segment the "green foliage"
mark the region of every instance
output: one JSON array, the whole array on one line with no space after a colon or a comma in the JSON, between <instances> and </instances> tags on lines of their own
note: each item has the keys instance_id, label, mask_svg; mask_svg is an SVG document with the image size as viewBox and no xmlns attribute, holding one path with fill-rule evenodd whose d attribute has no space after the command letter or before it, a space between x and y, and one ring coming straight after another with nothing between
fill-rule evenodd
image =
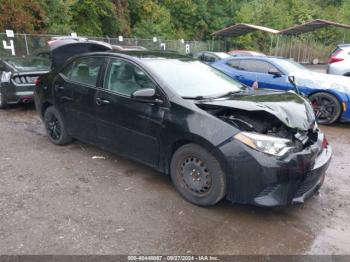
<instances>
[{"instance_id":1,"label":"green foliage","mask_svg":"<svg viewBox=\"0 0 350 262\"><path fill-rule=\"evenodd\" d=\"M0 0L0 30L2 33L6 29L12 29L18 32L25 32L29 33L36 32L42 32L45 26L46 14L42 7L44 3L39 0L30 0L26 1L18 0Z\"/></svg>"},{"instance_id":2,"label":"green foliage","mask_svg":"<svg viewBox=\"0 0 350 262\"><path fill-rule=\"evenodd\" d=\"M48 33L57 34L68 34L72 31L71 26L72 17L71 16L69 10L70 12L70 7L69 2L62 0L46 0L46 4L45 9L47 16L47 20L46 29Z\"/></svg>"},{"instance_id":3,"label":"green foliage","mask_svg":"<svg viewBox=\"0 0 350 262\"><path fill-rule=\"evenodd\" d=\"M53 34L67 34L75 30L79 35L94 36L102 36L107 35L114 37L121 35L128 37L152 38L154 36L164 39L209 40L212 33L226 26L236 23L252 23L277 29L281 29L317 18L332 20L343 23L350 23L350 0L25 0L0 0L0 32L10 27L17 32L38 33L45 32ZM251 48L262 49L267 47L270 40L268 35L263 33L253 33L238 38L230 39L232 45L242 48ZM343 39L350 40L350 33L343 34L345 30L330 28L320 30L310 35L318 41L322 41L326 44L334 43Z\"/></svg>"},{"instance_id":4,"label":"green foliage","mask_svg":"<svg viewBox=\"0 0 350 262\"><path fill-rule=\"evenodd\" d=\"M72 25L72 29L81 35L94 36L110 35L114 35L119 31L118 25L118 21L116 15L116 11L115 6L111 1L107 0L77 0L71 5L70 9Z\"/></svg>"},{"instance_id":5,"label":"green foliage","mask_svg":"<svg viewBox=\"0 0 350 262\"><path fill-rule=\"evenodd\" d=\"M158 36L164 38L170 38L174 35L173 26L171 19L170 13L167 9L162 6L157 4L156 1L150 0L141 0L143 1L135 0L130 0L129 2L131 13L133 25L133 32L135 36L143 38L150 38L154 36Z\"/></svg>"}]
</instances>

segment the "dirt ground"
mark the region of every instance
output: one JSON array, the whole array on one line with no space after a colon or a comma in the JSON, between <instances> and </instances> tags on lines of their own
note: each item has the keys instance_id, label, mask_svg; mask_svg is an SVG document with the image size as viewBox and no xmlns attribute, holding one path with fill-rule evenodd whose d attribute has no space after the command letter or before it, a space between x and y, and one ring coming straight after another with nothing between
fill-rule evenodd
<instances>
[{"instance_id":1,"label":"dirt ground","mask_svg":"<svg viewBox=\"0 0 350 262\"><path fill-rule=\"evenodd\" d=\"M105 152L93 147L77 142L65 147L55 146L49 142L45 135L43 127L33 108L15 106L0 113L0 254L262 254L350 254L350 159L349 155L350 137L350 125L340 124L330 127L322 127L334 149L334 156L323 187L318 195L308 200L304 205L270 209L247 206L233 205L225 201L212 208L201 208L187 203L177 194L168 178L138 163Z\"/></svg>"}]
</instances>

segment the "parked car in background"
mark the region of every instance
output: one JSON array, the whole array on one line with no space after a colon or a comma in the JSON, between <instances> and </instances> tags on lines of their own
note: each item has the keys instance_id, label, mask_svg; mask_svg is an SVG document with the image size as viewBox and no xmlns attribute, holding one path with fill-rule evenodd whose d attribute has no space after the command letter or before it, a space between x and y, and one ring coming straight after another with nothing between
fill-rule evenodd
<instances>
[{"instance_id":1,"label":"parked car in background","mask_svg":"<svg viewBox=\"0 0 350 262\"><path fill-rule=\"evenodd\" d=\"M350 44L340 44L333 50L329 57L327 72L329 74L341 75L345 76L350 77Z\"/></svg>"},{"instance_id":2,"label":"parked car in background","mask_svg":"<svg viewBox=\"0 0 350 262\"><path fill-rule=\"evenodd\" d=\"M234 57L239 56L267 56L264 54L259 52L248 50L232 50L227 53L229 54Z\"/></svg>"},{"instance_id":3,"label":"parked car in background","mask_svg":"<svg viewBox=\"0 0 350 262\"><path fill-rule=\"evenodd\" d=\"M193 58L208 64L208 63L212 63L217 61L231 57L231 56L224 52L219 52L201 51L203 52L198 52L193 54L192 56Z\"/></svg>"},{"instance_id":4,"label":"parked car in background","mask_svg":"<svg viewBox=\"0 0 350 262\"><path fill-rule=\"evenodd\" d=\"M350 93L350 78L340 76L336 76L313 72L307 69L301 65L291 60L277 57L239 57L218 61L210 65L246 85L260 88L264 88L288 91L293 90L299 92L309 98L314 109L319 123L324 124L330 124L340 119L345 122L350 120L350 103L349 99Z\"/></svg>"},{"instance_id":5,"label":"parked car in background","mask_svg":"<svg viewBox=\"0 0 350 262\"><path fill-rule=\"evenodd\" d=\"M0 109L6 108L10 104L24 103L28 103L33 101L33 95L36 79L37 81L38 77L48 72L50 68L50 62L49 60L37 57L13 57L4 57L0 58Z\"/></svg>"},{"instance_id":6,"label":"parked car in background","mask_svg":"<svg viewBox=\"0 0 350 262\"><path fill-rule=\"evenodd\" d=\"M272 206L302 203L319 189L324 180L326 170L330 162L332 150L323 134L317 127L313 110L308 101L294 93L269 90L257 90L253 93L240 83L204 63L170 52L144 52L136 51L127 53L99 52L82 54L69 60L58 70L54 70L40 78L35 93L35 102L37 110L45 124L48 137L51 142L58 145L70 144L74 138L131 158L150 166L163 173L169 174L178 192L188 201L195 204L205 206L213 205L225 197L232 202L265 206Z\"/></svg>"}]
</instances>

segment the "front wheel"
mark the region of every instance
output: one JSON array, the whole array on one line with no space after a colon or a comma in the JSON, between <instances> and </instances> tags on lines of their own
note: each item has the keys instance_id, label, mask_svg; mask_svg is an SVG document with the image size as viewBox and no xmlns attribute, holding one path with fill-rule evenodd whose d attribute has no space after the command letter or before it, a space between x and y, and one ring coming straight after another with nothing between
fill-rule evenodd
<instances>
[{"instance_id":1,"label":"front wheel","mask_svg":"<svg viewBox=\"0 0 350 262\"><path fill-rule=\"evenodd\" d=\"M171 178L176 189L187 201L200 206L210 206L215 204L221 200L226 194L226 177L219 163L215 157L206 150L200 146L195 144L186 144L178 149L174 154L171 161Z\"/></svg>"},{"instance_id":2,"label":"front wheel","mask_svg":"<svg viewBox=\"0 0 350 262\"><path fill-rule=\"evenodd\" d=\"M336 97L328 93L322 92L318 93L316 93L310 96L309 99L313 107L317 121L320 124L331 124L338 120L342 112L341 105Z\"/></svg>"},{"instance_id":3,"label":"front wheel","mask_svg":"<svg viewBox=\"0 0 350 262\"><path fill-rule=\"evenodd\" d=\"M70 143L74 140L67 134L65 126L60 114L55 107L51 106L45 111L44 116L44 121L46 129L46 132L50 141L55 144L58 145L65 145Z\"/></svg>"}]
</instances>

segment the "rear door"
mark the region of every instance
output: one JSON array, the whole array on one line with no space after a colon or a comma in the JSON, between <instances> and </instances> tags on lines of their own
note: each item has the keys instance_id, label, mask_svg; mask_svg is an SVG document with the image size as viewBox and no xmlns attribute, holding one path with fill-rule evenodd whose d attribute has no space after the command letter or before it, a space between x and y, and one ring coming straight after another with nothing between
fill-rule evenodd
<instances>
[{"instance_id":1,"label":"rear door","mask_svg":"<svg viewBox=\"0 0 350 262\"><path fill-rule=\"evenodd\" d=\"M61 112L64 121L67 127L67 132L72 136L81 140L92 143L96 143L97 130L96 123L96 112L95 99L100 78L103 66L105 62L105 57L101 56L90 56L77 59L63 70L55 80L53 86L55 103L57 108Z\"/></svg>"},{"instance_id":2,"label":"rear door","mask_svg":"<svg viewBox=\"0 0 350 262\"><path fill-rule=\"evenodd\" d=\"M139 67L130 61L118 58L111 58L107 69L103 87L97 94L96 103L98 106L98 130L99 144L108 149L138 160L152 166L157 166L159 158L159 140L162 127L163 117L167 108L157 104L136 101L131 98L131 94L137 90L144 88L154 88L159 99L165 99L162 93L153 80Z\"/></svg>"}]
</instances>

